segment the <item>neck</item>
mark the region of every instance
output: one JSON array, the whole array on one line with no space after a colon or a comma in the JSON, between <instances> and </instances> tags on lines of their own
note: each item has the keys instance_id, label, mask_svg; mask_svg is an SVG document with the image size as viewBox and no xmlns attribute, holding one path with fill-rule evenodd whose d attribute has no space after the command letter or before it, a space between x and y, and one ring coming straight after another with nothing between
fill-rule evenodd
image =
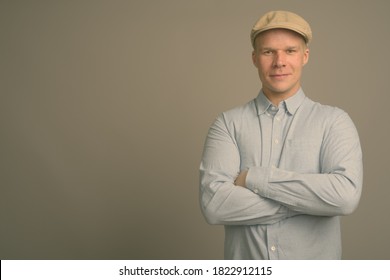
<instances>
[{"instance_id":1,"label":"neck","mask_svg":"<svg viewBox=\"0 0 390 280\"><path fill-rule=\"evenodd\" d=\"M273 105L278 106L280 103L281 102L296 94L298 91L300 87L297 90L283 93L275 92L268 90L263 88L262 90L264 94Z\"/></svg>"}]
</instances>

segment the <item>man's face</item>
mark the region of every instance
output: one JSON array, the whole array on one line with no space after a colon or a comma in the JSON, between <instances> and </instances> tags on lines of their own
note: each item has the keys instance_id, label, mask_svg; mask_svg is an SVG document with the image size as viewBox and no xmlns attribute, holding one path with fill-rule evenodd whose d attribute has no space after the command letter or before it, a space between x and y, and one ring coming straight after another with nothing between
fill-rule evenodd
<instances>
[{"instance_id":1,"label":"man's face","mask_svg":"<svg viewBox=\"0 0 390 280\"><path fill-rule=\"evenodd\" d=\"M281 100L289 97L295 94L300 87L300 81L303 67L308 61L309 55L309 51L302 37L298 34L292 31L284 29L273 29L262 33L256 38L255 45L255 49L252 54L253 63L258 70L259 76L263 86L263 90L267 97L274 97Z\"/></svg>"}]
</instances>

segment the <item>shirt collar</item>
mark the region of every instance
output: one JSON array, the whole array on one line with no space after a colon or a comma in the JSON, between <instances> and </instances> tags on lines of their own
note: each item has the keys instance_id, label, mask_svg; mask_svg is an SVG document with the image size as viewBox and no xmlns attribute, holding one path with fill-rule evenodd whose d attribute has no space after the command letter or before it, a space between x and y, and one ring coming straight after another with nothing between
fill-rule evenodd
<instances>
[{"instance_id":1,"label":"shirt collar","mask_svg":"<svg viewBox=\"0 0 390 280\"><path fill-rule=\"evenodd\" d=\"M305 98L306 97L302 89L300 88L297 93L287 99L283 101L285 103L287 111L292 115L294 115L297 110L300 106ZM264 114L272 104L264 94L262 90L261 90L257 98L256 99L257 111L258 115Z\"/></svg>"}]
</instances>

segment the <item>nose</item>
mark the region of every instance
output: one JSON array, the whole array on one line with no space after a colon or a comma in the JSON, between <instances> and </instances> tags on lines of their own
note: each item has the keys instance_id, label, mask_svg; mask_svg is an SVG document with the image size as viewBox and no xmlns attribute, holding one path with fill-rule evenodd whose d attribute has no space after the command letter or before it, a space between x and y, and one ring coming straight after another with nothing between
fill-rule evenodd
<instances>
[{"instance_id":1,"label":"nose","mask_svg":"<svg viewBox=\"0 0 390 280\"><path fill-rule=\"evenodd\" d=\"M274 56L274 60L273 65L275 68L281 68L286 66L286 58L284 54L282 53L284 52L276 52Z\"/></svg>"}]
</instances>

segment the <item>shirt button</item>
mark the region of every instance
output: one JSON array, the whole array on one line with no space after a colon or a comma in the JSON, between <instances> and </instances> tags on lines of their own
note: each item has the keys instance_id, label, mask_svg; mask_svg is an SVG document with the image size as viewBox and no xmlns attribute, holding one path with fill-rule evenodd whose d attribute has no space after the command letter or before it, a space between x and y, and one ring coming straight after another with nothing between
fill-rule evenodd
<instances>
[{"instance_id":1,"label":"shirt button","mask_svg":"<svg viewBox=\"0 0 390 280\"><path fill-rule=\"evenodd\" d=\"M271 246L271 251L275 251L276 249L276 247L275 246Z\"/></svg>"},{"instance_id":2,"label":"shirt button","mask_svg":"<svg viewBox=\"0 0 390 280\"><path fill-rule=\"evenodd\" d=\"M277 140L276 138L274 142L276 143L274 144L276 144L280 143L279 142L278 138Z\"/></svg>"},{"instance_id":3,"label":"shirt button","mask_svg":"<svg viewBox=\"0 0 390 280\"><path fill-rule=\"evenodd\" d=\"M275 118L277 119L275 120L280 121L280 118L278 117Z\"/></svg>"},{"instance_id":4,"label":"shirt button","mask_svg":"<svg viewBox=\"0 0 390 280\"><path fill-rule=\"evenodd\" d=\"M272 105L271 110L275 111L277 109L275 108L277 107L273 106Z\"/></svg>"},{"instance_id":5,"label":"shirt button","mask_svg":"<svg viewBox=\"0 0 390 280\"><path fill-rule=\"evenodd\" d=\"M258 190L256 189L255 188L254 193L258 194Z\"/></svg>"}]
</instances>

